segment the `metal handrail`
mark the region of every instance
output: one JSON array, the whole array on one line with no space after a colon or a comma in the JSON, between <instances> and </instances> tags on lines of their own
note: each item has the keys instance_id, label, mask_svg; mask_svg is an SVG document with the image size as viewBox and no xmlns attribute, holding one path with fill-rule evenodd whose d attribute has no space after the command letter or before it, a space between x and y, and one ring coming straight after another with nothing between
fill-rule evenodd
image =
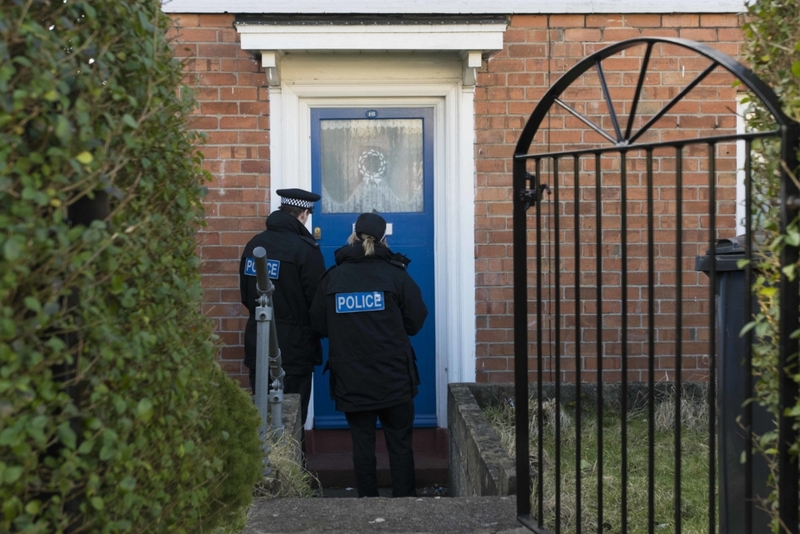
<instances>
[{"instance_id":1,"label":"metal handrail","mask_svg":"<svg viewBox=\"0 0 800 534\"><path fill-rule=\"evenodd\" d=\"M268 276L267 253L263 247L256 247L253 252L255 260L258 299L255 313L257 325L257 345L255 403L261 417L259 431L264 451L264 476L269 476L271 472L269 457L270 449L267 428L271 434L277 438L282 437L284 428L282 420L282 411L284 380L285 373L282 368L282 361L274 319L272 296L275 288Z\"/></svg>"}]
</instances>

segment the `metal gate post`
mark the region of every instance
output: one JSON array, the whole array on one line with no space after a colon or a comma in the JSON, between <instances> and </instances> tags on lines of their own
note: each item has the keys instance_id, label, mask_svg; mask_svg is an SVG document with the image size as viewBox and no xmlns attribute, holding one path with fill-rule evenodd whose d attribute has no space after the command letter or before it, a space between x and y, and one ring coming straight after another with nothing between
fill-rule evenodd
<instances>
[{"instance_id":1,"label":"metal gate post","mask_svg":"<svg viewBox=\"0 0 800 534\"><path fill-rule=\"evenodd\" d=\"M517 517L522 521L531 521L531 475L528 461L529 453L528 417L528 363L527 292L527 227L526 214L527 204L523 194L525 190L526 166L525 160L515 159L513 163L513 239L514 253L513 257L514 275L514 348L515 404L517 500Z\"/></svg>"},{"instance_id":2,"label":"metal gate post","mask_svg":"<svg viewBox=\"0 0 800 534\"><path fill-rule=\"evenodd\" d=\"M779 511L781 522L792 533L798 526L798 460L790 456L790 448L796 440L797 432L794 427L795 418L787 413L798 401L798 384L793 378L799 371L797 358L800 345L797 338L792 335L800 326L798 311L800 304L800 286L797 274L790 279L782 270L780 285L780 311L779 328L780 336L779 359L780 382L779 401ZM788 226L797 218L800 201L800 193L796 181L797 177L792 175L797 169L797 153L800 137L800 129L795 125L783 127L780 201L781 199L781 234L785 234ZM797 265L800 254L800 248L785 243L781 251L781 264L784 268L791 265Z\"/></svg>"}]
</instances>

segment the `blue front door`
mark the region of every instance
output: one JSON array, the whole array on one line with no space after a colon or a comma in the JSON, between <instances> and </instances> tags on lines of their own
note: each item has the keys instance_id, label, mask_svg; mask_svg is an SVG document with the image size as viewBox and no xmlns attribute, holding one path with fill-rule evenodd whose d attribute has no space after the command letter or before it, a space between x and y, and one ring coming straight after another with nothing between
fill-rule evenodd
<instances>
[{"instance_id":1,"label":"blue front door","mask_svg":"<svg viewBox=\"0 0 800 534\"><path fill-rule=\"evenodd\" d=\"M421 380L420 390L415 402L417 427L436 427L433 201L433 108L311 108L312 190L322 196L313 216L313 227L328 267L334 264L334 251L345 244L359 213L376 211L387 221L387 244L393 251L403 253L411 259L408 271L421 289L429 314L423 329L412 338ZM317 367L314 379L314 428L345 428L347 424L343 414L336 411L330 397L329 376ZM323 349L327 360L327 344Z\"/></svg>"}]
</instances>

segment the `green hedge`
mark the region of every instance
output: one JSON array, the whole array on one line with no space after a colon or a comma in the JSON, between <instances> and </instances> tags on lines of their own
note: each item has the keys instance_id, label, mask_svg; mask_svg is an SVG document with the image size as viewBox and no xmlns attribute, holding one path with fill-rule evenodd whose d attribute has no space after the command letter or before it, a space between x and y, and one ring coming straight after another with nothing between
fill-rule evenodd
<instances>
[{"instance_id":1,"label":"green hedge","mask_svg":"<svg viewBox=\"0 0 800 534\"><path fill-rule=\"evenodd\" d=\"M778 341L780 337L779 321L780 317L778 288L782 274L792 278L800 274L800 265L780 265L780 253L786 244L797 246L800 242L800 226L797 219L790 222L784 235L780 231L780 209L773 199L779 198L781 148L778 142L754 141L753 148L757 155L753 157L754 211L755 227L763 233L762 253L756 260L755 271L758 275L753 288L759 304L759 312L747 328L753 328L756 341L753 348L754 373L757 378L755 400L777 417L779 413L780 378ZM754 0L747 6L748 20L743 28L745 40L744 55L752 70L775 91L780 98L783 110L788 117L800 122L800 4L795 0ZM782 532L778 518L778 496L776 483L780 475L776 461L778 438L778 432L769 432L754 443L755 448L766 457L772 472L770 480L774 490L762 503L773 517L772 532ZM748 126L754 130L769 130L775 127L774 121L768 111L756 101L750 104ZM800 427L800 399L793 406L786 409L795 417L795 428ZM800 383L800 370L795 356L787 371ZM796 459L800 453L800 439L791 444L791 453ZM797 169L789 169L796 182L800 176ZM782 334L798 336L800 332Z\"/></svg>"},{"instance_id":2,"label":"green hedge","mask_svg":"<svg viewBox=\"0 0 800 534\"><path fill-rule=\"evenodd\" d=\"M10 0L0 12L0 348L0 532L187 532L208 529L247 502L262 470L256 416L248 397L213 362L217 348L210 321L201 314L202 297L195 237L202 220L203 171L195 148L199 140L186 126L195 101L181 86L182 70L164 37L169 22L157 1L104 0L56 2L38 0ZM71 227L67 219L69 206L99 190L109 193L111 213L104 223ZM75 377L63 375L63 368L77 368Z\"/></svg>"}]
</instances>

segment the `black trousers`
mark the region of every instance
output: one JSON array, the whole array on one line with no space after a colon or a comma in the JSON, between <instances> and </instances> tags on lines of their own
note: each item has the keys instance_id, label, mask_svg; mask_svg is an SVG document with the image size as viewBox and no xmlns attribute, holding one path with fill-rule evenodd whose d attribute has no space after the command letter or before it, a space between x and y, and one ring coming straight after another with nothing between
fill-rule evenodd
<instances>
[{"instance_id":1,"label":"black trousers","mask_svg":"<svg viewBox=\"0 0 800 534\"><path fill-rule=\"evenodd\" d=\"M416 496L415 467L412 446L412 432L415 413L413 399L405 403L384 409L353 412L344 412L350 428L353 444L353 462L359 497L378 497L377 474L375 449L376 441L376 423L379 418L383 429L389 455L393 497Z\"/></svg>"},{"instance_id":2,"label":"black trousers","mask_svg":"<svg viewBox=\"0 0 800 534\"><path fill-rule=\"evenodd\" d=\"M307 418L312 386L312 379L313 373L302 375L285 375L284 380L284 394L294 393L300 395L302 424L304 424ZM249 378L252 392L255 396L256 389L255 386L256 376L256 372L255 368L249 368Z\"/></svg>"}]
</instances>

